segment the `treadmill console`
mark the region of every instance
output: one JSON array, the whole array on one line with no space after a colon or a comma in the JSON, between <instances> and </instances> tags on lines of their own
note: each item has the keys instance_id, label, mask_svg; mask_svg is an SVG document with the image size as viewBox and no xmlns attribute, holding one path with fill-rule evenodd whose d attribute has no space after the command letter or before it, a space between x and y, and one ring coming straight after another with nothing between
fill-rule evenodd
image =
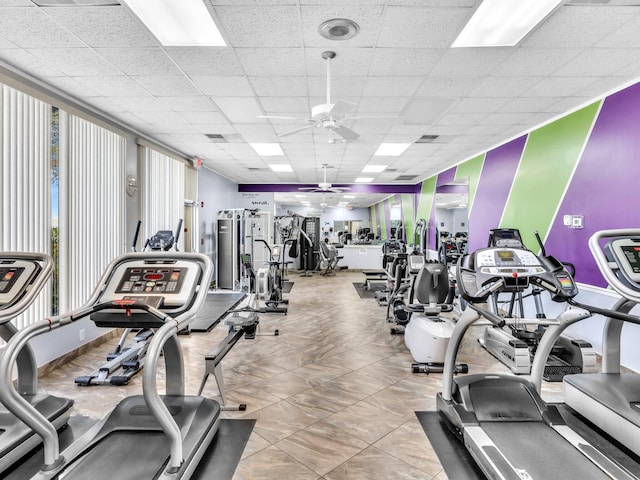
<instances>
[{"instance_id":1,"label":"treadmill console","mask_svg":"<svg viewBox=\"0 0 640 480\"><path fill-rule=\"evenodd\" d=\"M97 311L91 314L91 319L100 327L158 328L163 322L149 313L135 308L135 303L142 303L157 308L166 314L175 317L187 311L194 301L202 270L197 262L175 258L171 255L153 256L144 253L145 258L125 257L111 269L95 305L110 302L130 302L131 308L126 311L116 308Z\"/></svg>"},{"instance_id":2,"label":"treadmill console","mask_svg":"<svg viewBox=\"0 0 640 480\"><path fill-rule=\"evenodd\" d=\"M561 264L553 257L538 257L530 251L523 248L489 247L465 256L459 263L457 271L457 283L460 288L461 295L468 301L477 303L485 301L492 292L512 292L525 290L531 282L550 292L554 301L563 301L576 295L578 292L572 277Z\"/></svg>"},{"instance_id":3,"label":"treadmill console","mask_svg":"<svg viewBox=\"0 0 640 480\"><path fill-rule=\"evenodd\" d=\"M640 238L626 237L628 238L618 238L613 240L606 245L604 250L607 260L614 263L617 268L614 267L613 271L618 279L623 282L626 286L636 290L640 290Z\"/></svg>"},{"instance_id":4,"label":"treadmill console","mask_svg":"<svg viewBox=\"0 0 640 480\"><path fill-rule=\"evenodd\" d=\"M0 258L0 309L8 308L21 298L37 274L41 269L37 262L26 259Z\"/></svg>"}]
</instances>

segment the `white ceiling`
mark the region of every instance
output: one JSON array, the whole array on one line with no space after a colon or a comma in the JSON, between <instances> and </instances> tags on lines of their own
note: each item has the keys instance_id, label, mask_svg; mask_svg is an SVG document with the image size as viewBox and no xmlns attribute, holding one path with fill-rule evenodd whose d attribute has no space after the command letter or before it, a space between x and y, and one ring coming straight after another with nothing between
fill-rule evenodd
<instances>
[{"instance_id":1,"label":"white ceiling","mask_svg":"<svg viewBox=\"0 0 640 480\"><path fill-rule=\"evenodd\" d=\"M200 156L204 165L238 183L316 183L322 181L322 164L329 164L328 182L352 183L366 164L386 164L389 169L375 176L374 183L415 183L640 77L640 3L618 0L603 4L562 6L517 47L458 49L448 48L476 6L476 0L207 0L230 46L210 48L162 47L124 6L82 6L38 7L29 0L0 0L0 61L78 99L125 124L189 156ZM312 106L325 102L325 62L320 55L327 49L338 53L332 64L332 98L357 103L356 115L384 115L396 118L357 120L346 125L361 135L355 142L329 144L333 136L318 128L280 138L276 135L301 126L297 121L259 119L258 115L308 117ZM322 39L316 30L323 21L339 17L352 19L360 25L360 34L342 42ZM407 142L413 145L400 157L372 157L380 142ZM286 157L258 157L247 142L280 142ZM273 173L267 165L273 162L291 164L295 173ZM441 135L440 139L430 144L413 144L422 135ZM229 143L213 143L205 134L224 134ZM399 175L416 176L409 182L396 180Z\"/></svg>"}]
</instances>

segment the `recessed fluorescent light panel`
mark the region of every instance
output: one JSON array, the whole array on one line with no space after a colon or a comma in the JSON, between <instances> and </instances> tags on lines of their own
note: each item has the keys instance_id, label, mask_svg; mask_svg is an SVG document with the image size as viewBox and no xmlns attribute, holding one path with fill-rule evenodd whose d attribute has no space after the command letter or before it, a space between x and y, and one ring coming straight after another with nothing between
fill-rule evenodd
<instances>
[{"instance_id":1,"label":"recessed fluorescent light panel","mask_svg":"<svg viewBox=\"0 0 640 480\"><path fill-rule=\"evenodd\" d=\"M305 198L308 197L304 194L295 194L294 197L299 198Z\"/></svg>"},{"instance_id":2,"label":"recessed fluorescent light panel","mask_svg":"<svg viewBox=\"0 0 640 480\"><path fill-rule=\"evenodd\" d=\"M291 166L287 164L270 164L269 167L275 172L293 172L293 170Z\"/></svg>"},{"instance_id":3,"label":"recessed fluorescent light panel","mask_svg":"<svg viewBox=\"0 0 640 480\"><path fill-rule=\"evenodd\" d=\"M343 198L348 199L352 199L356 198L356 195L343 195Z\"/></svg>"},{"instance_id":4,"label":"recessed fluorescent light panel","mask_svg":"<svg viewBox=\"0 0 640 480\"><path fill-rule=\"evenodd\" d=\"M405 150L411 146L411 143L382 143L379 147L374 154L374 156L400 156Z\"/></svg>"},{"instance_id":5,"label":"recessed fluorescent light panel","mask_svg":"<svg viewBox=\"0 0 640 480\"><path fill-rule=\"evenodd\" d=\"M283 156L284 153L278 143L250 143L249 145L255 150L258 155L263 156Z\"/></svg>"},{"instance_id":6,"label":"recessed fluorescent light panel","mask_svg":"<svg viewBox=\"0 0 640 480\"><path fill-rule=\"evenodd\" d=\"M367 177L359 177L355 179L356 184L357 183L368 183L373 181L373 178Z\"/></svg>"},{"instance_id":7,"label":"recessed fluorescent light panel","mask_svg":"<svg viewBox=\"0 0 640 480\"><path fill-rule=\"evenodd\" d=\"M387 168L387 165L367 165L363 168L362 172L365 173L379 173L383 171Z\"/></svg>"},{"instance_id":8,"label":"recessed fluorescent light panel","mask_svg":"<svg viewBox=\"0 0 640 480\"><path fill-rule=\"evenodd\" d=\"M122 0L145 25L163 46L227 46L203 0L183 0L179 1L171 0Z\"/></svg>"},{"instance_id":9,"label":"recessed fluorescent light panel","mask_svg":"<svg viewBox=\"0 0 640 480\"><path fill-rule=\"evenodd\" d=\"M483 0L467 24L453 43L451 47L479 47L502 46L515 46L532 30L561 4L563 0Z\"/></svg>"}]
</instances>

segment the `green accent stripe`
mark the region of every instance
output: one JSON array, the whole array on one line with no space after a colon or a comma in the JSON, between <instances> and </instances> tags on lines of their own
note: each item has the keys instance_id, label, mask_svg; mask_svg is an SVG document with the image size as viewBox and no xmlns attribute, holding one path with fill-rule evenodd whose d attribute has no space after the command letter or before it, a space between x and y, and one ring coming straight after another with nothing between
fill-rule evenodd
<instances>
[{"instance_id":1,"label":"green accent stripe","mask_svg":"<svg viewBox=\"0 0 640 480\"><path fill-rule=\"evenodd\" d=\"M380 224L380 235L381 239L386 240L388 236L387 234L386 221L385 208L390 208L384 206L389 204L389 200L387 199L379 203L378 214L379 212L379 218L378 220Z\"/></svg>"},{"instance_id":2,"label":"green accent stripe","mask_svg":"<svg viewBox=\"0 0 640 480\"><path fill-rule=\"evenodd\" d=\"M468 212L471 212L472 207L479 182L480 177L486 154L483 153L457 166L455 176L455 180L463 180L466 178L468 181Z\"/></svg>"},{"instance_id":3,"label":"green accent stripe","mask_svg":"<svg viewBox=\"0 0 640 480\"><path fill-rule=\"evenodd\" d=\"M416 219L423 219L429 220L434 203L435 192L437 181L437 175L422 182L420 195L418 201L418 206Z\"/></svg>"},{"instance_id":4,"label":"green accent stripe","mask_svg":"<svg viewBox=\"0 0 640 480\"><path fill-rule=\"evenodd\" d=\"M370 207L371 213L371 222L372 222L370 226L371 230L375 235L378 222L376 211L376 205L378 204L375 204Z\"/></svg>"},{"instance_id":5,"label":"green accent stripe","mask_svg":"<svg viewBox=\"0 0 640 480\"><path fill-rule=\"evenodd\" d=\"M537 229L544 237L550 228L555 216L557 207L562 198L573 173L598 111L600 102L596 102L554 122L537 129L529 134L502 218L500 226L506 228L519 228L526 246L537 251L537 242L533 233Z\"/></svg>"},{"instance_id":6,"label":"green accent stripe","mask_svg":"<svg viewBox=\"0 0 640 480\"><path fill-rule=\"evenodd\" d=\"M407 243L411 244L413 242L415 223L414 198L414 194L401 194L401 205L404 222Z\"/></svg>"}]
</instances>

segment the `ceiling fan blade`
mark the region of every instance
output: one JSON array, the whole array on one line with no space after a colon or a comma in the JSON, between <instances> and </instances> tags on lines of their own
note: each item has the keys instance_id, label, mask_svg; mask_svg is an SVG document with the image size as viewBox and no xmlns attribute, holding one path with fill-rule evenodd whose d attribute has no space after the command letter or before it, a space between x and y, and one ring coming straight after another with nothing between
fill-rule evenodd
<instances>
[{"instance_id":1,"label":"ceiling fan blade","mask_svg":"<svg viewBox=\"0 0 640 480\"><path fill-rule=\"evenodd\" d=\"M298 190L303 191L316 192L323 191L316 187L299 187Z\"/></svg>"},{"instance_id":2,"label":"ceiling fan blade","mask_svg":"<svg viewBox=\"0 0 640 480\"><path fill-rule=\"evenodd\" d=\"M342 101L337 101L328 113L329 116L334 117L343 117L347 114L354 111L358 105L350 102Z\"/></svg>"},{"instance_id":3,"label":"ceiling fan blade","mask_svg":"<svg viewBox=\"0 0 640 480\"><path fill-rule=\"evenodd\" d=\"M256 118L271 119L294 120L304 121L309 122L316 122L312 119L299 117L277 116L267 115L260 115Z\"/></svg>"},{"instance_id":4,"label":"ceiling fan blade","mask_svg":"<svg viewBox=\"0 0 640 480\"><path fill-rule=\"evenodd\" d=\"M365 119L401 119L402 117L398 115L362 115L364 116L347 117L343 120L347 121Z\"/></svg>"},{"instance_id":5,"label":"ceiling fan blade","mask_svg":"<svg viewBox=\"0 0 640 480\"><path fill-rule=\"evenodd\" d=\"M346 127L341 125L333 126L326 127L326 129L332 131L347 140L355 140L359 138L359 134L350 129Z\"/></svg>"},{"instance_id":6,"label":"ceiling fan blade","mask_svg":"<svg viewBox=\"0 0 640 480\"><path fill-rule=\"evenodd\" d=\"M309 125L304 127L293 130L277 135L278 137L282 137L290 135L309 129L314 127L316 125Z\"/></svg>"}]
</instances>

